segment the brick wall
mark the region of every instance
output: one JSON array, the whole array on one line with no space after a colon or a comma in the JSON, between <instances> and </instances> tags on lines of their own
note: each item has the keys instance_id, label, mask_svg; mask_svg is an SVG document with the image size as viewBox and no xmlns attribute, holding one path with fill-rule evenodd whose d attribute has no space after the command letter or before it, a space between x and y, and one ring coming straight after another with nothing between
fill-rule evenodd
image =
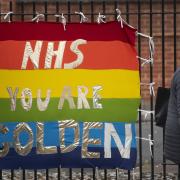
<instances>
[{"instance_id":1,"label":"brick wall","mask_svg":"<svg viewBox=\"0 0 180 180\"><path fill-rule=\"evenodd\" d=\"M161 22L162 15L157 13L161 13L161 3L158 3L158 1L154 1L152 9L153 9L152 24L153 34L155 45L155 55L154 60L155 60L153 68L153 81L156 83L155 88L162 85L162 20ZM173 18L174 14L165 14L164 18L165 20L165 39L164 37L165 45L165 49L164 53L165 57L165 86L169 88L174 69L174 39ZM150 8L148 3L141 3L141 11L143 13L141 16L141 32L146 34L150 34L150 18L149 14L145 14L150 12ZM177 67L180 66L180 24L179 26L180 18L180 14L177 14L177 22L176 26L177 34L176 38L177 44L176 43L177 48L176 52L177 62ZM141 57L149 57L148 46L148 42L146 38L141 38ZM142 76L142 82L150 82L150 70L149 65L145 65L142 69L141 78ZM129 14L129 23L136 28L138 28L138 18L137 14ZM5 0L0 0L1 4L1 12L5 12L9 11L9 1ZM114 9L115 5L110 1L106 1L106 10L105 8L106 13L114 13ZM129 12L133 13L137 13L138 9L137 3L129 1ZM91 3L84 1L82 8L84 13L91 13ZM50 2L52 3L48 3L48 13L56 13L56 3L51 1ZM103 8L102 3L98 3L94 2L94 13L102 12ZM169 2L164 3L165 12L173 12L173 3ZM148 87L144 86L142 89L142 97L146 99L150 99ZM21 4L13 0L13 12L21 12ZM32 3L25 3L24 9L26 13L32 13L33 8ZM63 3L59 3L59 12L67 13L67 3ZM44 13L44 3L36 3L36 11L40 13ZM118 7L122 13L126 13L126 4L119 0ZM71 13L79 10L79 4L72 2L71 5ZM79 22L79 16L75 15L76 16L71 16L71 21ZM114 20L114 15L107 15L107 21ZM48 21L56 21L55 17L52 16L48 16ZM25 16L25 21L31 20L32 16ZM177 12L180 12L180 4L178 1L177 6ZM21 16L13 17L13 20L20 20ZM126 15L123 15L123 18L126 19ZM91 21L91 16L87 16ZM96 16L93 17L96 19Z\"/></svg>"}]
</instances>

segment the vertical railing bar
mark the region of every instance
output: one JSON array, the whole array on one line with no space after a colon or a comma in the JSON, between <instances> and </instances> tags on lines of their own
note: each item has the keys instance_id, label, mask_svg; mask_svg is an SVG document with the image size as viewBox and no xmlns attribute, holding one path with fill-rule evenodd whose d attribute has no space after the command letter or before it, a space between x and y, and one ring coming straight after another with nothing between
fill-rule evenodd
<instances>
[{"instance_id":1,"label":"vertical railing bar","mask_svg":"<svg viewBox=\"0 0 180 180\"><path fill-rule=\"evenodd\" d=\"M21 21L24 22L24 2L21 2L21 14L22 12L21 17ZM24 169L22 169L22 179L25 180L26 178L26 170Z\"/></svg>"},{"instance_id":2,"label":"vertical railing bar","mask_svg":"<svg viewBox=\"0 0 180 180\"><path fill-rule=\"evenodd\" d=\"M84 178L84 168L81 168L81 180L85 179Z\"/></svg>"},{"instance_id":3,"label":"vertical railing bar","mask_svg":"<svg viewBox=\"0 0 180 180\"><path fill-rule=\"evenodd\" d=\"M59 14L59 2L57 0L56 5L56 14ZM59 17L56 17L56 22L59 22Z\"/></svg>"},{"instance_id":4,"label":"vertical railing bar","mask_svg":"<svg viewBox=\"0 0 180 180\"><path fill-rule=\"evenodd\" d=\"M116 0L114 3L114 9L116 10L118 8L118 4ZM118 173L118 170L116 168L116 180L120 179L119 178L118 175L119 177ZM115 22L117 19L117 14L115 13L114 18Z\"/></svg>"},{"instance_id":5,"label":"vertical railing bar","mask_svg":"<svg viewBox=\"0 0 180 180\"><path fill-rule=\"evenodd\" d=\"M2 169L0 169L0 179L2 179Z\"/></svg>"},{"instance_id":6,"label":"vertical railing bar","mask_svg":"<svg viewBox=\"0 0 180 180\"><path fill-rule=\"evenodd\" d=\"M32 8L33 13L33 17L32 17L33 19L36 15L36 6L35 1L32 2L33 10ZM34 169L34 180L37 180L37 169Z\"/></svg>"},{"instance_id":7,"label":"vertical railing bar","mask_svg":"<svg viewBox=\"0 0 180 180\"><path fill-rule=\"evenodd\" d=\"M72 2L68 1L68 22L71 22L71 13L70 15L71 11L71 3Z\"/></svg>"},{"instance_id":8,"label":"vertical railing bar","mask_svg":"<svg viewBox=\"0 0 180 180\"><path fill-rule=\"evenodd\" d=\"M72 168L69 168L69 180L72 180Z\"/></svg>"},{"instance_id":9,"label":"vertical railing bar","mask_svg":"<svg viewBox=\"0 0 180 180\"><path fill-rule=\"evenodd\" d=\"M102 3L103 13L106 17L106 2L103 0ZM104 169L104 180L107 180L107 169Z\"/></svg>"},{"instance_id":10,"label":"vertical railing bar","mask_svg":"<svg viewBox=\"0 0 180 180\"><path fill-rule=\"evenodd\" d=\"M82 1L80 1L79 4L79 11L82 12L83 11L82 6Z\"/></svg>"},{"instance_id":11,"label":"vertical railing bar","mask_svg":"<svg viewBox=\"0 0 180 180\"><path fill-rule=\"evenodd\" d=\"M162 5L161 7L162 17L161 21L162 25L162 87L165 87L165 53L164 55L165 50L165 46L164 33L164 0L161 1ZM165 140L164 142L165 138L165 129L163 126L163 179L165 180L166 178L166 159L164 153L164 144Z\"/></svg>"},{"instance_id":12,"label":"vertical railing bar","mask_svg":"<svg viewBox=\"0 0 180 180\"><path fill-rule=\"evenodd\" d=\"M24 19L24 2L21 2L21 14L22 12L21 16L21 20L23 23Z\"/></svg>"},{"instance_id":13,"label":"vertical railing bar","mask_svg":"<svg viewBox=\"0 0 180 180\"><path fill-rule=\"evenodd\" d=\"M84 168L81 168L81 180L85 179L84 178ZM79 4L79 11L82 12L83 10L82 5L82 1L80 1Z\"/></svg>"},{"instance_id":14,"label":"vertical railing bar","mask_svg":"<svg viewBox=\"0 0 180 180\"><path fill-rule=\"evenodd\" d=\"M61 168L60 165L57 169L58 175L58 180L62 179L61 178ZM56 14L59 14L59 3L60 2L56 1ZM59 17L56 17L56 22L59 22Z\"/></svg>"},{"instance_id":15,"label":"vertical railing bar","mask_svg":"<svg viewBox=\"0 0 180 180\"><path fill-rule=\"evenodd\" d=\"M45 22L47 22L48 18L48 12L47 14L48 9L47 11L48 6L47 8L48 5L46 0L44 3L44 8L45 16L44 14L45 18Z\"/></svg>"},{"instance_id":16,"label":"vertical railing bar","mask_svg":"<svg viewBox=\"0 0 180 180\"><path fill-rule=\"evenodd\" d=\"M94 3L95 2L91 1L91 22L94 22Z\"/></svg>"},{"instance_id":17,"label":"vertical railing bar","mask_svg":"<svg viewBox=\"0 0 180 180\"><path fill-rule=\"evenodd\" d=\"M116 171L116 180L119 180L119 176L117 168Z\"/></svg>"},{"instance_id":18,"label":"vertical railing bar","mask_svg":"<svg viewBox=\"0 0 180 180\"><path fill-rule=\"evenodd\" d=\"M34 0L32 6L33 4L33 19L36 15L36 5Z\"/></svg>"},{"instance_id":19,"label":"vertical railing bar","mask_svg":"<svg viewBox=\"0 0 180 180\"><path fill-rule=\"evenodd\" d=\"M129 22L129 1L126 1L126 20L128 24ZM131 176L131 173L129 169L128 171L128 180L130 180Z\"/></svg>"},{"instance_id":20,"label":"vertical railing bar","mask_svg":"<svg viewBox=\"0 0 180 180\"><path fill-rule=\"evenodd\" d=\"M117 1L114 1L114 9L115 11L118 7L118 5ZM117 13L115 13L114 16L114 20L118 19L117 18Z\"/></svg>"},{"instance_id":21,"label":"vertical railing bar","mask_svg":"<svg viewBox=\"0 0 180 180\"><path fill-rule=\"evenodd\" d=\"M82 6L82 1L79 1L79 11L82 12L83 11ZM78 17L81 19L81 16Z\"/></svg>"},{"instance_id":22,"label":"vertical railing bar","mask_svg":"<svg viewBox=\"0 0 180 180\"><path fill-rule=\"evenodd\" d=\"M1 21L1 0L0 2L0 23Z\"/></svg>"},{"instance_id":23,"label":"vertical railing bar","mask_svg":"<svg viewBox=\"0 0 180 180\"><path fill-rule=\"evenodd\" d=\"M59 167L58 170L58 180L62 179L61 178L61 167Z\"/></svg>"},{"instance_id":24,"label":"vertical railing bar","mask_svg":"<svg viewBox=\"0 0 180 180\"><path fill-rule=\"evenodd\" d=\"M22 179L25 180L26 180L26 170L24 169L22 169Z\"/></svg>"},{"instance_id":25,"label":"vertical railing bar","mask_svg":"<svg viewBox=\"0 0 180 180\"><path fill-rule=\"evenodd\" d=\"M3 169L0 169L0 179L4 178L3 177ZM1 7L2 9L1 4L1 0L0 3L0 23L1 21ZM1 148L0 147L0 149L1 149Z\"/></svg>"},{"instance_id":26,"label":"vertical railing bar","mask_svg":"<svg viewBox=\"0 0 180 180\"><path fill-rule=\"evenodd\" d=\"M102 3L103 13L106 17L106 2L103 0ZM107 169L104 169L104 180L107 180Z\"/></svg>"},{"instance_id":27,"label":"vertical railing bar","mask_svg":"<svg viewBox=\"0 0 180 180\"><path fill-rule=\"evenodd\" d=\"M11 169L11 180L15 179L14 178L14 171L15 170Z\"/></svg>"},{"instance_id":28,"label":"vertical railing bar","mask_svg":"<svg viewBox=\"0 0 180 180\"><path fill-rule=\"evenodd\" d=\"M180 165L178 165L178 180L180 180Z\"/></svg>"},{"instance_id":29,"label":"vertical railing bar","mask_svg":"<svg viewBox=\"0 0 180 180\"><path fill-rule=\"evenodd\" d=\"M71 11L71 2L69 0L67 6L68 4L68 22L71 22L71 13L70 15ZM72 180L72 168L69 168L69 179Z\"/></svg>"},{"instance_id":30,"label":"vertical railing bar","mask_svg":"<svg viewBox=\"0 0 180 180\"><path fill-rule=\"evenodd\" d=\"M0 179L2 179L2 177L3 173L1 172L3 172L1 168L0 170Z\"/></svg>"},{"instance_id":31,"label":"vertical railing bar","mask_svg":"<svg viewBox=\"0 0 180 180\"><path fill-rule=\"evenodd\" d=\"M140 136L139 141L139 178L142 179L142 138L141 140L142 136L142 118L141 114L142 115L140 111L139 112L139 138ZM141 3L140 1L142 0L138 0L138 31L141 32ZM141 56L141 38L142 37L138 36L138 56L142 57ZM139 63L140 80L141 82L141 63ZM140 108L141 110L141 106L140 104Z\"/></svg>"},{"instance_id":32,"label":"vertical railing bar","mask_svg":"<svg viewBox=\"0 0 180 180\"><path fill-rule=\"evenodd\" d=\"M79 4L79 11L82 11L82 1L80 1Z\"/></svg>"},{"instance_id":33,"label":"vertical railing bar","mask_svg":"<svg viewBox=\"0 0 180 180\"><path fill-rule=\"evenodd\" d=\"M49 10L47 10L48 6L47 1L46 0L44 3L44 14L45 12L44 19L46 23L48 19L48 17L47 11ZM46 180L50 179L49 178L49 169L47 169L45 170L46 174Z\"/></svg>"},{"instance_id":34,"label":"vertical railing bar","mask_svg":"<svg viewBox=\"0 0 180 180\"><path fill-rule=\"evenodd\" d=\"M13 5L11 0L9 3L9 11L12 11L13 7L12 8ZM15 170L11 169L11 180L15 179L14 178L14 171ZM12 21L12 15L10 15L10 21ZM1 174L1 176L2 176L2 175Z\"/></svg>"},{"instance_id":35,"label":"vertical railing bar","mask_svg":"<svg viewBox=\"0 0 180 180\"><path fill-rule=\"evenodd\" d=\"M97 169L93 168L93 180L96 180L96 170Z\"/></svg>"},{"instance_id":36,"label":"vertical railing bar","mask_svg":"<svg viewBox=\"0 0 180 180\"><path fill-rule=\"evenodd\" d=\"M94 1L91 1L91 8L90 6L91 10L91 22L94 22ZM92 169L93 173L93 180L97 179L96 178L95 172L95 168Z\"/></svg>"},{"instance_id":37,"label":"vertical railing bar","mask_svg":"<svg viewBox=\"0 0 180 180\"><path fill-rule=\"evenodd\" d=\"M107 180L107 171L108 173L107 169L104 169L104 180Z\"/></svg>"},{"instance_id":38,"label":"vertical railing bar","mask_svg":"<svg viewBox=\"0 0 180 180\"><path fill-rule=\"evenodd\" d=\"M106 2L104 1L102 2L103 10L103 14L106 15Z\"/></svg>"},{"instance_id":39,"label":"vertical railing bar","mask_svg":"<svg viewBox=\"0 0 180 180\"><path fill-rule=\"evenodd\" d=\"M11 169L11 180L15 179L14 178L14 171L15 170ZM10 1L9 4L9 11L12 11L12 1ZM12 15L10 15L10 21L12 21Z\"/></svg>"},{"instance_id":40,"label":"vertical railing bar","mask_svg":"<svg viewBox=\"0 0 180 180\"><path fill-rule=\"evenodd\" d=\"M176 19L176 0L173 0L173 4L174 18L173 23L174 21L174 72L175 72L177 67L176 54L176 49L177 51L176 46L176 37L177 39L176 34L176 22L177 24Z\"/></svg>"},{"instance_id":41,"label":"vertical railing bar","mask_svg":"<svg viewBox=\"0 0 180 180\"><path fill-rule=\"evenodd\" d=\"M151 149L152 153L151 160L151 179L153 180L154 178L154 146L152 146ZM150 0L150 8L149 6L150 10L150 35L152 38L152 0ZM153 122L154 124L153 114L151 114L151 138L153 141L154 137L154 126ZM153 81L153 66L151 62L150 64L150 83L154 82ZM153 97L151 94L150 99L150 106L152 112L153 110ZM152 58L151 56L150 58Z\"/></svg>"},{"instance_id":42,"label":"vertical railing bar","mask_svg":"<svg viewBox=\"0 0 180 180\"><path fill-rule=\"evenodd\" d=\"M0 2L0 23L1 21L2 15L1 12L2 14L1 7L2 9L1 1Z\"/></svg>"},{"instance_id":43,"label":"vertical railing bar","mask_svg":"<svg viewBox=\"0 0 180 180\"><path fill-rule=\"evenodd\" d=\"M165 46L164 42L165 44L164 37L164 0L160 1L163 3L161 3L162 7L162 86L165 87L165 54L164 53L165 48L164 44Z\"/></svg>"},{"instance_id":44,"label":"vertical railing bar","mask_svg":"<svg viewBox=\"0 0 180 180\"><path fill-rule=\"evenodd\" d=\"M9 11L12 11L13 8L12 7L13 3L12 5L12 1L10 1L9 4ZM12 21L12 14L10 14L10 21Z\"/></svg>"},{"instance_id":45,"label":"vertical railing bar","mask_svg":"<svg viewBox=\"0 0 180 180\"><path fill-rule=\"evenodd\" d=\"M128 24L129 22L129 1L126 1L126 20Z\"/></svg>"},{"instance_id":46,"label":"vertical railing bar","mask_svg":"<svg viewBox=\"0 0 180 180\"><path fill-rule=\"evenodd\" d=\"M37 180L37 169L35 169L34 172L34 180Z\"/></svg>"}]
</instances>

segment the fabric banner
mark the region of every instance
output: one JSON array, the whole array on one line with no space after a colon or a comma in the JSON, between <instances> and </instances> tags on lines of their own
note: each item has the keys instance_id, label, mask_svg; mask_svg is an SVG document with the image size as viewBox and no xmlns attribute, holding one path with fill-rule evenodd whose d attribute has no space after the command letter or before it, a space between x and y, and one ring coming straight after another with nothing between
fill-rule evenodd
<instances>
[{"instance_id":1,"label":"fabric banner","mask_svg":"<svg viewBox=\"0 0 180 180\"><path fill-rule=\"evenodd\" d=\"M0 169L27 168L29 169L42 168L64 167L69 168L97 167L102 168L121 168L130 170L135 166L136 158L135 122L137 118L137 112L140 102L140 91L139 68L135 47L135 30L126 25L122 28L118 22L111 22L103 24L87 23L82 24L74 23L67 24L67 29L65 32L61 24L55 23L17 23L0 23L0 133Z\"/></svg>"}]
</instances>

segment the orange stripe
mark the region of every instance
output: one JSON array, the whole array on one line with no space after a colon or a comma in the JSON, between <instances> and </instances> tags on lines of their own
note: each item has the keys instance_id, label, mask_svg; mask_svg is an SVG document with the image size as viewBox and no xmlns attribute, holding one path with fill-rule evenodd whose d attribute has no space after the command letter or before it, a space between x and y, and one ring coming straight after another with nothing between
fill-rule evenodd
<instances>
[{"instance_id":1,"label":"orange stripe","mask_svg":"<svg viewBox=\"0 0 180 180\"><path fill-rule=\"evenodd\" d=\"M79 49L83 52L84 58L83 63L77 68L84 69L121 69L138 70L138 61L137 61L135 48L129 44L121 41L88 41L87 44L79 45ZM1 57L0 65L0 69L21 69L21 67L24 51L26 41L0 41L0 59ZM70 50L70 46L73 41L67 41L63 58L63 66L64 68L64 63L68 63L76 60L77 56ZM41 51L40 58L40 66L39 64L40 69L43 69L45 60L48 42L44 41ZM27 69L33 69L33 65L29 61ZM36 41L31 41L32 48L34 49ZM59 41L58 43L56 40L55 44L54 49L57 50ZM52 69L54 66L55 58L53 58Z\"/></svg>"}]
</instances>

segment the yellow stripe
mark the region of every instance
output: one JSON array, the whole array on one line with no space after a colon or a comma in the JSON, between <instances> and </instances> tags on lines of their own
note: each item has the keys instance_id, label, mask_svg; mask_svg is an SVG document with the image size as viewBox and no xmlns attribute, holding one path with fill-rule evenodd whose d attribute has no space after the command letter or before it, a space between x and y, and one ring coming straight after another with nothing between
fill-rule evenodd
<instances>
[{"instance_id":1,"label":"yellow stripe","mask_svg":"<svg viewBox=\"0 0 180 180\"><path fill-rule=\"evenodd\" d=\"M102 98L140 98L140 91L139 72L130 70L86 70L82 69L70 70L60 69L62 70L54 69L49 70L0 70L0 98L9 98L9 95L6 89L8 87L12 87L14 92L15 87L19 88L18 98L20 98L21 92L23 88L28 88L32 90L33 97L36 98L37 96L37 89L41 89L42 94L43 98L46 94L47 89L51 89L51 97L60 97L62 90L64 86L72 86L72 95L77 98L77 86L82 85L88 87L89 91L87 97L92 99L92 87L98 85L102 85L102 90L100 94Z\"/></svg>"}]
</instances>

